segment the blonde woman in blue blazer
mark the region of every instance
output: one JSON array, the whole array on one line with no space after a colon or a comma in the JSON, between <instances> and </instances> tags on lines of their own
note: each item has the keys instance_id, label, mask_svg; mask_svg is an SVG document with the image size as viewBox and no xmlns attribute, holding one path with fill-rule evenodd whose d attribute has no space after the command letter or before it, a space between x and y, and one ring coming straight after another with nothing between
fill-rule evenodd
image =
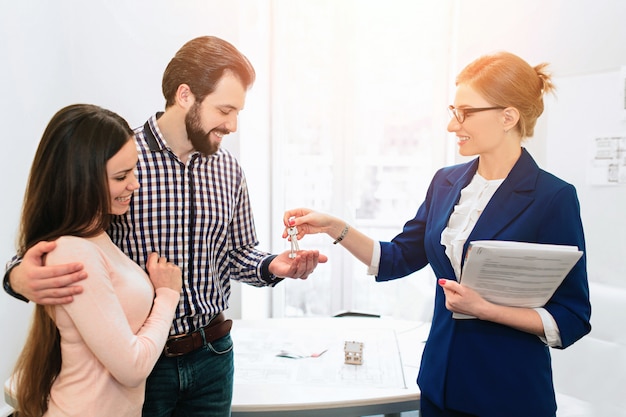
<instances>
[{"instance_id":1,"label":"blonde woman in blue blazer","mask_svg":"<svg viewBox=\"0 0 626 417\"><path fill-rule=\"evenodd\" d=\"M438 280L431 331L426 344L417 381L421 391L421 416L540 417L555 417L556 407L549 348L567 348L590 331L590 307L585 255L581 258L544 307L535 309L510 307L493 304L457 281L469 242L477 240L500 240L572 245L586 251L578 198L574 187L540 168L522 145L523 139L532 136L536 121L543 111L543 95L555 89L543 63L534 67L512 54L503 52L479 58L461 71L456 80L457 89L448 129L456 135L461 156L478 155L470 162L441 169L435 174L416 216L406 223L401 233L389 242L376 242L336 217L303 208L286 211L284 221L286 226L298 226L298 239L310 233L326 233L366 264L378 282L404 277L428 265L432 268ZM477 319L453 319L452 312L469 314Z\"/></svg>"}]
</instances>

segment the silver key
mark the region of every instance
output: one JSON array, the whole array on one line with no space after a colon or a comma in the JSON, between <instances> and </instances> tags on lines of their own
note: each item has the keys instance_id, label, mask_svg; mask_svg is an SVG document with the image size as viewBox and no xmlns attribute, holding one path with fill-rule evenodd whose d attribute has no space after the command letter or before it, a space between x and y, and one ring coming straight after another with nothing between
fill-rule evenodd
<instances>
[{"instance_id":1,"label":"silver key","mask_svg":"<svg viewBox=\"0 0 626 417\"><path fill-rule=\"evenodd\" d=\"M288 234L290 238L291 246L291 252L288 256L292 259L296 257L296 252L300 250L299 247L297 238L297 234L298 232L297 227L293 226L288 228Z\"/></svg>"}]
</instances>

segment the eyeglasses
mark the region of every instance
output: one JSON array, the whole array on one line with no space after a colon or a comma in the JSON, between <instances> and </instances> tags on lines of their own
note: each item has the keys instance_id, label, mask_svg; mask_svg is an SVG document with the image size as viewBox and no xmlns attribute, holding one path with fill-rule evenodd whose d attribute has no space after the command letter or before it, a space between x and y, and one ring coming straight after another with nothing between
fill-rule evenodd
<instances>
[{"instance_id":1,"label":"eyeglasses","mask_svg":"<svg viewBox=\"0 0 626 417\"><path fill-rule=\"evenodd\" d=\"M457 108L452 105L448 106L448 110L450 114L450 117L454 116L460 125L465 121L467 114L478 112L490 110L501 110L507 107L495 106L497 107L469 108Z\"/></svg>"}]
</instances>

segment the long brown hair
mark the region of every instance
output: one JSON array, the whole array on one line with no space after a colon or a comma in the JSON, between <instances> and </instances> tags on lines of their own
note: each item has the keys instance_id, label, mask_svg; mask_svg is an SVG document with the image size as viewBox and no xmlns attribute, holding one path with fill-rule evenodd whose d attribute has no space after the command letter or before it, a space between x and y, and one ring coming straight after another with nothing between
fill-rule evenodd
<instances>
[{"instance_id":1,"label":"long brown hair","mask_svg":"<svg viewBox=\"0 0 626 417\"><path fill-rule=\"evenodd\" d=\"M132 138L133 133L127 122L117 114L97 106L85 104L77 104L63 108L54 115L45 130L33 161L26 190L22 213L18 253L22 255L34 244L43 240L52 240L65 235L84 237L94 236L106 229L110 221L110 198L105 164ZM37 304L27 340L15 366L16 392L19 416L39 417L47 410L50 390L61 369L60 335L51 315L52 309Z\"/></svg>"}]
</instances>

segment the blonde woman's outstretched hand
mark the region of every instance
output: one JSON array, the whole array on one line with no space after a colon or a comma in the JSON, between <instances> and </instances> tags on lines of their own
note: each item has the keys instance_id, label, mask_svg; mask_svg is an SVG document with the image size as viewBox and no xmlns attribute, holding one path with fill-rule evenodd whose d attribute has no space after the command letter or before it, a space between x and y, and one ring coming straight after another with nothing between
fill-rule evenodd
<instances>
[{"instance_id":1,"label":"blonde woman's outstretched hand","mask_svg":"<svg viewBox=\"0 0 626 417\"><path fill-rule=\"evenodd\" d=\"M288 228L296 226L298 232L296 236L300 239L308 234L326 233L332 235L335 230L340 230L345 226L342 220L324 213L317 212L307 208L297 208L289 210L284 213L283 220L285 227L282 237L285 238L288 236Z\"/></svg>"}]
</instances>

